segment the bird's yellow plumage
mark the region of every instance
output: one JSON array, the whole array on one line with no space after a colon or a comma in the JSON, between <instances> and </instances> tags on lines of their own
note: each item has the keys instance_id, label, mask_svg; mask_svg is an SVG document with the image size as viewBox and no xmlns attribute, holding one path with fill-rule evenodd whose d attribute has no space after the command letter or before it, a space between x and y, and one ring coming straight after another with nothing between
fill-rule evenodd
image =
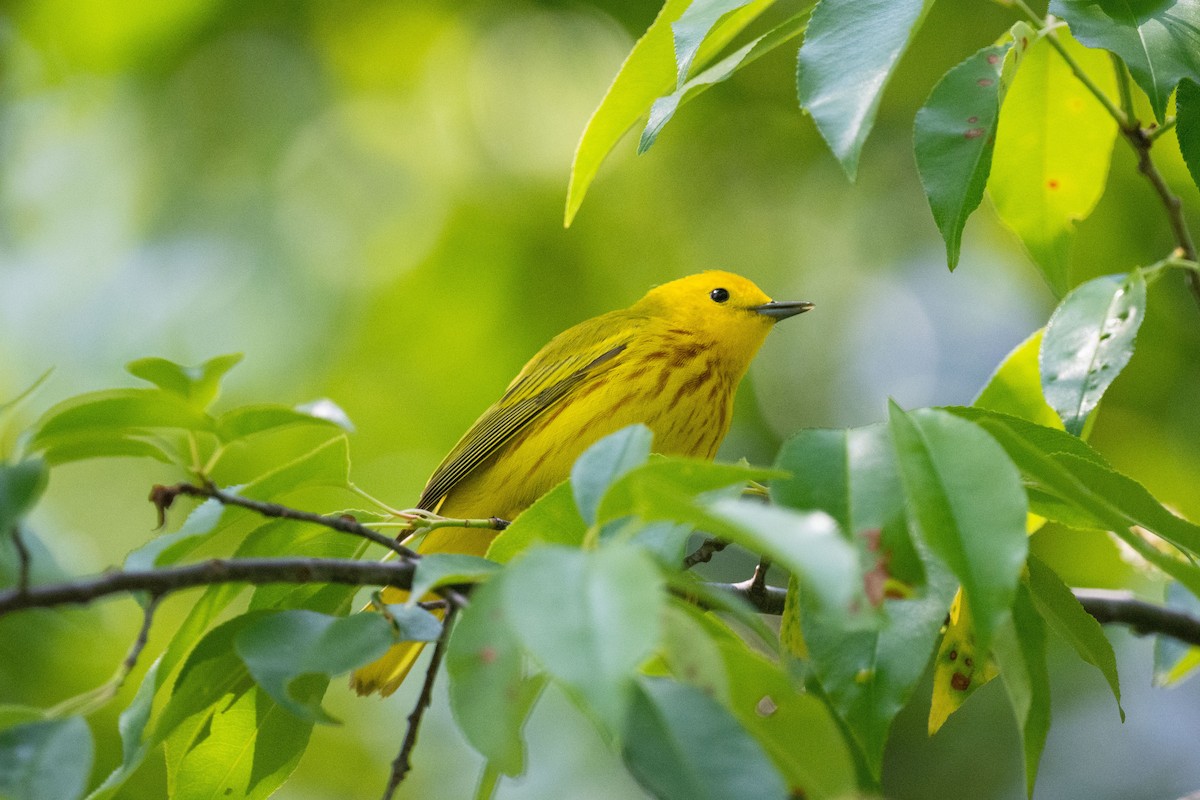
<instances>
[{"instance_id":1,"label":"bird's yellow plumage","mask_svg":"<svg viewBox=\"0 0 1200 800\"><path fill-rule=\"evenodd\" d=\"M810 309L811 303L771 301L752 281L726 271L709 271L657 286L632 306L587 320L556 336L528 362L503 395L471 427L433 473L417 506L453 518L498 517L511 520L549 489L566 478L576 458L595 441L628 425L642 422L654 432L654 452L711 459L728 429L735 389L775 321ZM355 672L351 683L360 694L393 692L407 674L422 645L402 642L377 661ZM444 528L431 531L419 548L422 553L451 552L484 555L495 533L477 529ZM405 595L399 589L384 591L387 602L399 602Z\"/></svg>"}]
</instances>

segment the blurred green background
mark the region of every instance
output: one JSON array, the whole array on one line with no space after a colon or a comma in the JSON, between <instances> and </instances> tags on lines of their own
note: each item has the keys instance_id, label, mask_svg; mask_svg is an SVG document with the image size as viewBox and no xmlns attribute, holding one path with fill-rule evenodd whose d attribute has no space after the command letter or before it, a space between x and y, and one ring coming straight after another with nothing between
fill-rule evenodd
<instances>
[{"instance_id":1,"label":"blurred green background","mask_svg":"<svg viewBox=\"0 0 1200 800\"><path fill-rule=\"evenodd\" d=\"M27 410L27 421L57 400L85 390L135 384L121 365L150 354L191 364L230 350L247 354L228 380L223 405L332 398L350 413L355 482L398 507L409 506L443 453L543 342L570 324L637 299L649 286L705 268L724 267L750 276L775 298L812 300L816 311L775 331L751 371L721 457L769 464L781 440L801 427L861 425L883 419L888 396L908 407L969 402L1005 353L1044 322L1056 301L986 203L968 225L961 267L951 276L910 155L912 116L939 75L1015 21L1004 9L983 0L937 3L888 92L855 185L849 185L794 101L794 49L783 48L683 109L647 155L636 157L631 136L607 163L570 231L560 221L574 143L624 57L658 10L651 2L220 2L216 0L25 0L0 10L0 399L14 396L50 366L56 372ZM1173 798L1200 787L1200 688L1150 689L1150 645L1115 629L1128 720L1123 726L1100 675L1053 649L1054 718L1037 788L1044 798ZM1105 401L1091 441L1114 463L1192 519L1200 519L1200 314L1174 275L1154 287L1136 355ZM932 741L924 735L928 685L901 717L886 760L885 791L892 798L1023 796L1018 739L1001 685L985 687ZM34 522L43 574L93 572L115 564L152 533L148 485L180 478L158 463L122 460L58 468ZM109 677L140 620L131 601L0 621L0 701L52 705ZM376 797L418 687L385 701L353 699L339 681L326 702L345 725L319 728L294 778L279 798ZM642 796L597 736L562 696L550 691L529 725L530 773L501 787L501 798L621 798ZM1162 211L1119 142L1109 189L1075 244L1074 281L1151 262L1171 249ZM442 693L427 724L404 797L467 797L481 763L453 730ZM1158 590L1103 537L1050 529L1033 537L1037 551L1076 585ZM93 717L100 777L120 759L115 717L135 687L144 663L116 704ZM1168 135L1155 154L1200 229L1200 200ZM163 797L163 770L152 764L127 785L125 797ZM180 596L165 604L149 646L162 645L189 601ZM712 574L743 578L744 564L728 559Z\"/></svg>"}]
</instances>

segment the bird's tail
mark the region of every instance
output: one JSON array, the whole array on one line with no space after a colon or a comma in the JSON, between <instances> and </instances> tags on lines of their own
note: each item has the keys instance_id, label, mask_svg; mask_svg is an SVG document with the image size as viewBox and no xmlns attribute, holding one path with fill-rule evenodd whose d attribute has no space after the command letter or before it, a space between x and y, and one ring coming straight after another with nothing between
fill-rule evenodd
<instances>
[{"instance_id":1,"label":"bird's tail","mask_svg":"<svg viewBox=\"0 0 1200 800\"><path fill-rule=\"evenodd\" d=\"M384 655L375 661L354 671L351 676L350 687L360 695L367 695L377 692L382 696L389 696L400 686L421 653L425 643L417 641L405 641L392 646ZM382 600L388 604L398 604L408 601L409 591L387 586L382 592Z\"/></svg>"}]
</instances>

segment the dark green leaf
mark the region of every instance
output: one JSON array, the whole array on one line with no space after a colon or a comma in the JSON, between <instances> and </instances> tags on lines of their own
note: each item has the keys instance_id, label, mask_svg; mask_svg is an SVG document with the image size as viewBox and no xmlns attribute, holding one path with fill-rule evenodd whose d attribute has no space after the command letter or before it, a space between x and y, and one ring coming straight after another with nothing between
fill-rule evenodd
<instances>
[{"instance_id":1,"label":"dark green leaf","mask_svg":"<svg viewBox=\"0 0 1200 800\"><path fill-rule=\"evenodd\" d=\"M985 650L996 628L1007 620L1028 549L1026 530L1027 501L1019 473L1007 454L992 437L978 427L941 410L927 409L906 413L893 403L890 409L890 423L905 491L925 545L958 577L975 623L979 648Z\"/></svg>"},{"instance_id":2,"label":"dark green leaf","mask_svg":"<svg viewBox=\"0 0 1200 800\"><path fill-rule=\"evenodd\" d=\"M663 679L643 678L636 685L622 742L622 754L631 773L651 793L662 800L696 800L744 797L783 799L788 793L783 780L761 747L726 709L703 692L690 686Z\"/></svg>"},{"instance_id":3,"label":"dark green leaf","mask_svg":"<svg viewBox=\"0 0 1200 800\"><path fill-rule=\"evenodd\" d=\"M215 401L219 393L221 379L234 366L242 360L242 354L236 353L215 357L198 366L191 367L183 366L162 358L153 357L136 360L125 365L128 372L184 399L199 410L205 410Z\"/></svg>"},{"instance_id":4,"label":"dark green leaf","mask_svg":"<svg viewBox=\"0 0 1200 800\"><path fill-rule=\"evenodd\" d=\"M398 639L384 616L373 614L355 614L348 617L335 617L304 610L289 610L267 615L242 629L235 638L236 651L257 683L281 706L302 719L331 723L337 722L320 707L319 694L306 702L292 692L293 682L300 677L315 674L333 677L380 658Z\"/></svg>"},{"instance_id":5,"label":"dark green leaf","mask_svg":"<svg viewBox=\"0 0 1200 800\"><path fill-rule=\"evenodd\" d=\"M73 800L81 796L85 790L93 759L93 745L91 732L83 718L72 717L64 719L29 722L0 731L0 795L7 800Z\"/></svg>"},{"instance_id":6,"label":"dark green leaf","mask_svg":"<svg viewBox=\"0 0 1200 800\"><path fill-rule=\"evenodd\" d=\"M460 614L454 626L446 653L447 671L450 677L449 693L451 710L460 729L473 747L498 769L509 775L517 775L524 771L524 745L522 729L544 682L543 678L526 676L519 642L509 625L503 602L503 583L508 576L502 575L472 592L470 606Z\"/></svg>"},{"instance_id":7,"label":"dark green leaf","mask_svg":"<svg viewBox=\"0 0 1200 800\"><path fill-rule=\"evenodd\" d=\"M413 605L433 589L446 585L476 583L485 580L496 572L501 567L498 563L481 557L459 553L433 553L422 557L416 566L409 598L408 605Z\"/></svg>"},{"instance_id":8,"label":"dark green leaf","mask_svg":"<svg viewBox=\"0 0 1200 800\"><path fill-rule=\"evenodd\" d=\"M1200 83L1186 78L1179 83L1176 96L1177 139L1179 148L1194 183L1200 188Z\"/></svg>"},{"instance_id":9,"label":"dark green leaf","mask_svg":"<svg viewBox=\"0 0 1200 800\"><path fill-rule=\"evenodd\" d=\"M1089 281L1073 289L1059 305L1047 325L1040 352L1041 379L1047 403L1059 414L1068 432L1080 436L1087 417L1098 404L1104 393L1132 357L1137 333L1145 314L1146 286L1140 270L1126 275L1109 275Z\"/></svg>"},{"instance_id":10,"label":"dark green leaf","mask_svg":"<svg viewBox=\"0 0 1200 800\"><path fill-rule=\"evenodd\" d=\"M0 463L0 536L8 537L14 525L31 510L44 490L48 480L48 474L45 463L39 459L31 459L11 465Z\"/></svg>"},{"instance_id":11,"label":"dark green leaf","mask_svg":"<svg viewBox=\"0 0 1200 800\"><path fill-rule=\"evenodd\" d=\"M650 454L654 434L645 425L637 424L622 429L601 439L590 447L576 460L571 472L571 483L576 504L584 521L590 525L596 522L596 514L602 498L611 485L629 471L645 463Z\"/></svg>"},{"instance_id":12,"label":"dark green leaf","mask_svg":"<svg viewBox=\"0 0 1200 800\"><path fill-rule=\"evenodd\" d=\"M512 565L505 580L504 615L525 647L550 674L564 684L612 732L620 731L625 714L630 682L638 666L651 654L658 640L659 610L663 602L662 578L648 555L631 546L611 545L591 552L549 545L532 550Z\"/></svg>"},{"instance_id":13,"label":"dark green leaf","mask_svg":"<svg viewBox=\"0 0 1200 800\"><path fill-rule=\"evenodd\" d=\"M811 114L820 132L850 179L855 178L862 149L873 125L883 92L902 56L931 4L930 0L822 0L815 8L799 55L798 72L798 94L800 105Z\"/></svg>"},{"instance_id":14,"label":"dark green leaf","mask_svg":"<svg viewBox=\"0 0 1200 800\"><path fill-rule=\"evenodd\" d=\"M1020 585L1012 611L1012 618L1006 621L996 630L993 651L1016 717L1023 744L1027 793L1032 798L1039 762L1050 723L1050 693L1049 678L1046 664L1045 625L1035 609L1025 586Z\"/></svg>"},{"instance_id":15,"label":"dark green leaf","mask_svg":"<svg viewBox=\"0 0 1200 800\"><path fill-rule=\"evenodd\" d=\"M574 500L570 481L564 481L539 499L516 518L509 527L494 539L486 554L488 559L501 563L506 563L536 543L577 546L582 542L587 529Z\"/></svg>"},{"instance_id":16,"label":"dark green leaf","mask_svg":"<svg viewBox=\"0 0 1200 800\"><path fill-rule=\"evenodd\" d=\"M764 35L748 43L710 67L697 74L670 93L656 99L650 109L649 116L638 145L638 154L646 152L654 143L664 127L673 117L679 107L718 83L727 79L762 56L799 36L807 24L809 12L805 11L782 23Z\"/></svg>"},{"instance_id":17,"label":"dark green leaf","mask_svg":"<svg viewBox=\"0 0 1200 800\"><path fill-rule=\"evenodd\" d=\"M1183 77L1200 82L1200 0L1052 0L1048 12L1067 21L1075 38L1089 47L1109 50L1122 57L1134 78L1149 98L1158 120L1163 122L1170 94Z\"/></svg>"},{"instance_id":18,"label":"dark green leaf","mask_svg":"<svg viewBox=\"0 0 1200 800\"><path fill-rule=\"evenodd\" d=\"M953 271L959 259L962 232L967 219L980 203L990 170L1000 106L1000 75L1005 55L1011 46L1010 42L1001 45L985 47L947 72L933 89L925 104L916 114L914 136L915 155L923 186L936 222L946 243L948 266Z\"/></svg>"},{"instance_id":19,"label":"dark green leaf","mask_svg":"<svg viewBox=\"0 0 1200 800\"><path fill-rule=\"evenodd\" d=\"M1098 621L1087 612L1059 576L1039 559L1031 554L1028 560L1030 596L1036 609L1055 632L1072 646L1083 660L1095 666L1108 682L1116 700L1122 721L1126 716L1120 704L1120 691L1116 660L1112 647Z\"/></svg>"}]
</instances>

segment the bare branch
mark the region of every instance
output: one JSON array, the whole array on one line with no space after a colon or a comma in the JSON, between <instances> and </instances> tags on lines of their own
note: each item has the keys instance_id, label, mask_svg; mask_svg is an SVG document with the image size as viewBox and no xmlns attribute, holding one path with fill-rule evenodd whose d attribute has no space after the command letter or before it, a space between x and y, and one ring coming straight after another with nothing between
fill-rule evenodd
<instances>
[{"instance_id":1,"label":"bare branch","mask_svg":"<svg viewBox=\"0 0 1200 800\"><path fill-rule=\"evenodd\" d=\"M1194 646L1200 646L1200 619L1180 611L1139 600L1129 593L1097 590L1074 590L1074 594L1088 613L1103 624L1122 624L1130 626L1135 634L1140 636L1156 634L1164 635Z\"/></svg>"},{"instance_id":2,"label":"bare branch","mask_svg":"<svg viewBox=\"0 0 1200 800\"><path fill-rule=\"evenodd\" d=\"M186 566L136 571L113 571L93 578L70 582L29 586L25 591L14 589L0 592L0 615L24 609L47 608L71 604L84 604L108 595L141 591L159 595L197 586L225 583L245 583L257 585L275 583L331 583L356 586L363 585L393 586L405 589L410 588L415 565L410 561L368 562L343 559L287 558L262 559L214 559Z\"/></svg>"},{"instance_id":3,"label":"bare branch","mask_svg":"<svg viewBox=\"0 0 1200 800\"><path fill-rule=\"evenodd\" d=\"M706 563L710 561L715 553L724 550L728 543L716 538L708 538L692 553L687 556L683 562L683 569L687 570L701 563Z\"/></svg>"},{"instance_id":4,"label":"bare branch","mask_svg":"<svg viewBox=\"0 0 1200 800\"><path fill-rule=\"evenodd\" d=\"M417 702L408 718L408 726L399 753L393 762L390 777L383 795L383 800L392 800L396 790L411 767L411 755L416 744L419 727L425 712L432 702L432 690L447 644L455 610L452 606L447 612L442 631L435 646Z\"/></svg>"}]
</instances>

